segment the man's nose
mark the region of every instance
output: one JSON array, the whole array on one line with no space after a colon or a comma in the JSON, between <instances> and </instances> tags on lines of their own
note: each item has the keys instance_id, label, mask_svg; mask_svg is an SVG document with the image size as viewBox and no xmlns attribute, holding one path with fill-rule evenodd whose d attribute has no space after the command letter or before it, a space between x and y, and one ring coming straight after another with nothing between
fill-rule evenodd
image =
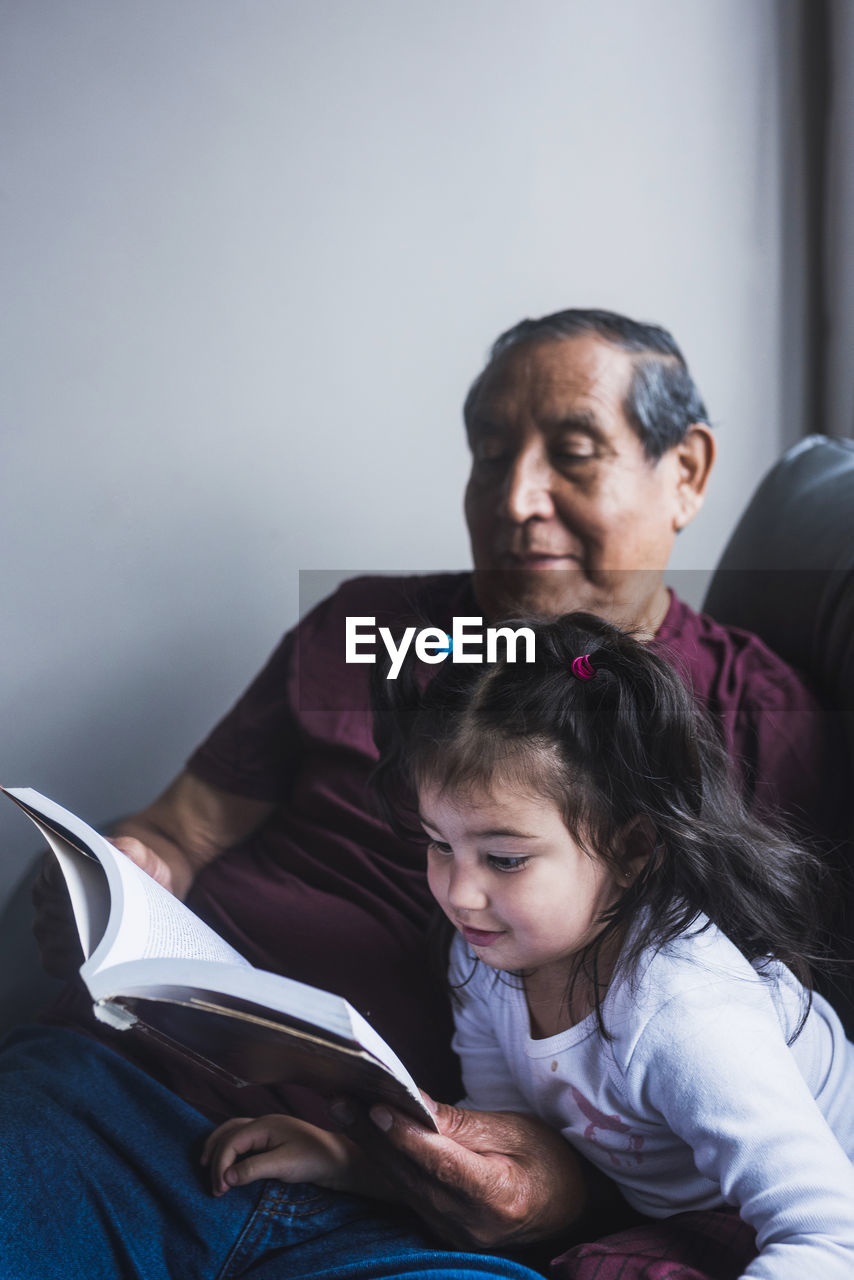
<instances>
[{"instance_id":1,"label":"man's nose","mask_svg":"<svg viewBox=\"0 0 854 1280\"><path fill-rule=\"evenodd\" d=\"M533 443L519 451L513 460L506 477L503 498L503 512L511 521L522 524L532 518L549 519L554 513L552 490L553 472L545 452L538 443Z\"/></svg>"},{"instance_id":2,"label":"man's nose","mask_svg":"<svg viewBox=\"0 0 854 1280\"><path fill-rule=\"evenodd\" d=\"M448 902L456 912L471 912L485 909L490 902L483 883L482 869L476 867L456 865L451 869L448 887Z\"/></svg>"}]
</instances>

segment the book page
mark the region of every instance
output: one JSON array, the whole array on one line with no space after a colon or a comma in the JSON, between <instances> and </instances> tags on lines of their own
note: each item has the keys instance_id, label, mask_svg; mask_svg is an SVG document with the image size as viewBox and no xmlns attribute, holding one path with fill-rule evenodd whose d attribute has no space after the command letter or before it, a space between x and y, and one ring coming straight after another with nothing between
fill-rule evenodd
<instances>
[{"instance_id":1,"label":"book page","mask_svg":"<svg viewBox=\"0 0 854 1280\"><path fill-rule=\"evenodd\" d=\"M110 913L110 894L105 872L98 862L84 855L41 823L36 823L57 859L68 889L74 917L85 959L89 958L104 936Z\"/></svg>"},{"instance_id":2,"label":"book page","mask_svg":"<svg viewBox=\"0 0 854 1280\"><path fill-rule=\"evenodd\" d=\"M100 968L107 962L110 966L124 961L157 958L180 958L251 966L241 955L175 897L127 858L116 850L116 869L123 884L126 905L120 935L112 941L108 955L101 960Z\"/></svg>"},{"instance_id":3,"label":"book page","mask_svg":"<svg viewBox=\"0 0 854 1280\"><path fill-rule=\"evenodd\" d=\"M113 964L148 958L193 958L251 967L245 959L174 896L80 818L30 788L3 788L24 810L46 838L59 861L69 887L75 919L87 959L81 971L83 978ZM91 869L85 864L94 859Z\"/></svg>"},{"instance_id":4,"label":"book page","mask_svg":"<svg viewBox=\"0 0 854 1280\"><path fill-rule=\"evenodd\" d=\"M351 1008L350 1014L355 1036L362 1046L387 1068L405 1087L414 1097L420 1100L420 1093L414 1080L398 1056L373 1027L356 1010Z\"/></svg>"}]
</instances>

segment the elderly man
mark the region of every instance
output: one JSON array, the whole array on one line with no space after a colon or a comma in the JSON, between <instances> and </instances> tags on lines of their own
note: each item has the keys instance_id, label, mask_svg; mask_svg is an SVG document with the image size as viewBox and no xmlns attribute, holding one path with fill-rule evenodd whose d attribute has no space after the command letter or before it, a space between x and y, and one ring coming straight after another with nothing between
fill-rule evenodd
<instances>
[{"instance_id":1,"label":"elderly man","mask_svg":"<svg viewBox=\"0 0 854 1280\"><path fill-rule=\"evenodd\" d=\"M458 1097L445 1000L425 964L423 943L430 907L419 851L394 837L373 812L366 784L374 761L365 664L346 661L347 618L373 618L376 627L418 621L450 632L454 617L480 616L490 623L516 614L585 608L642 632L672 658L719 721L745 792L768 810L783 805L809 822L820 809L824 723L800 679L757 640L699 617L668 592L661 579L676 535L700 509L715 454L706 412L678 348L666 331L602 311L569 311L518 325L499 338L464 407L473 466L465 498L475 574L355 580L344 585L284 640L258 678L159 799L120 828L119 847L226 935L253 963L340 992L368 1016L434 1097ZM158 1047L94 1028L81 991L73 984L43 1027L22 1034L0 1057L9 1089L0 1092L7 1151L27 1141L42 1167L29 1193L41 1203L72 1201L77 1217L31 1271L0 1248L4 1276L70 1276L80 1231L96 1235L106 1263L92 1275L239 1275L252 1263L259 1277L312 1275L351 1261L358 1275L517 1273L500 1258L462 1261L431 1246L397 1215L303 1187L236 1188L220 1203L195 1184L189 1151L211 1118L288 1109L319 1119L317 1100L293 1090L237 1090ZM442 1107L438 1138L382 1109L353 1130L392 1174L397 1193L445 1241L506 1246L558 1236L585 1210L586 1177L568 1148L531 1118L470 1114ZM39 932L50 966L68 968L64 907L48 872L41 883ZM58 1137L86 1156L58 1188L50 1160ZM3 1201L14 1200L15 1160L1 1176ZM9 1210L18 1240L27 1231L27 1212Z\"/></svg>"},{"instance_id":2,"label":"elderly man","mask_svg":"<svg viewBox=\"0 0 854 1280\"><path fill-rule=\"evenodd\" d=\"M678 347L667 331L606 312L569 311L516 325L495 342L488 365L469 391L464 411L473 464L465 504L475 566L474 590L485 613L554 613L583 608L650 636L693 685L698 698L720 722L747 791L769 815L783 809L813 830L826 822L823 790L825 735L813 701L793 672L754 637L720 626L689 609L664 587L663 574L677 534L694 518L702 503L716 451L705 407Z\"/></svg>"}]
</instances>

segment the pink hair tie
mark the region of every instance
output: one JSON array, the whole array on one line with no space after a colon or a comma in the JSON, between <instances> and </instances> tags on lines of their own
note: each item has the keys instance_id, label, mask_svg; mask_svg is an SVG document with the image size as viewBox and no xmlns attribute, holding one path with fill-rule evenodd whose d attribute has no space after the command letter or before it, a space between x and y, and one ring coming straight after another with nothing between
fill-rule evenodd
<instances>
[{"instance_id":1,"label":"pink hair tie","mask_svg":"<svg viewBox=\"0 0 854 1280\"><path fill-rule=\"evenodd\" d=\"M596 673L590 662L588 653L575 658L572 662L571 669L574 676L580 680L585 681L592 679Z\"/></svg>"}]
</instances>

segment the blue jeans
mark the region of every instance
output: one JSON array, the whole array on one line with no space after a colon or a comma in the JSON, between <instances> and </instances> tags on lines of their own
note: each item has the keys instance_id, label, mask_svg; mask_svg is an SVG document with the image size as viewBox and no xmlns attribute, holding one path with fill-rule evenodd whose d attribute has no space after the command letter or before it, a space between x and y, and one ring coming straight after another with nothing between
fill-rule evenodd
<instances>
[{"instance_id":1,"label":"blue jeans","mask_svg":"<svg viewBox=\"0 0 854 1280\"><path fill-rule=\"evenodd\" d=\"M197 1158L211 1125L203 1116L110 1049L70 1030L33 1026L14 1033L0 1051L0 1276L5 1280L275 1280L312 1277L316 1280L421 1280L472 1280L478 1276L536 1280L537 1273L507 1259L439 1250L422 1235L414 1219L392 1207L304 1184L289 1185L273 1181L230 1190L220 1199L210 1195Z\"/></svg>"}]
</instances>

